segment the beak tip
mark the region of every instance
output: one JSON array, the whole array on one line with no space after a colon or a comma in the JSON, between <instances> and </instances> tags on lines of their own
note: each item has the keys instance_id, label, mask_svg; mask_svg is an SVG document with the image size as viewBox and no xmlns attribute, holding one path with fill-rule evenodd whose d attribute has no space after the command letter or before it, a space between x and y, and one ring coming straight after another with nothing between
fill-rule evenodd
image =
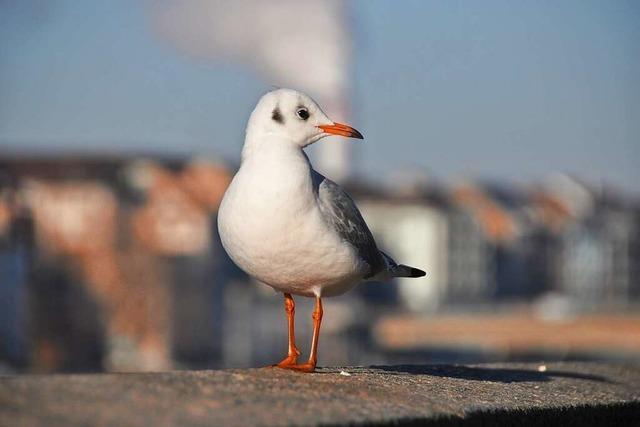
<instances>
[{"instance_id":1,"label":"beak tip","mask_svg":"<svg viewBox=\"0 0 640 427\"><path fill-rule=\"evenodd\" d=\"M343 136L358 139L364 139L364 136L357 130L349 126L339 123L333 123L329 125L319 125L318 127L326 133L330 134Z\"/></svg>"}]
</instances>

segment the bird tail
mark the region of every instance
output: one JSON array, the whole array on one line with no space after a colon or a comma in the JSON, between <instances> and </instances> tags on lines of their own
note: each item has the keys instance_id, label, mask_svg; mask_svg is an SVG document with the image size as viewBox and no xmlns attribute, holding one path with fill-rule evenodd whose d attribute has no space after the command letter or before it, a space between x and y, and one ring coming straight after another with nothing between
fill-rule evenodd
<instances>
[{"instance_id":1,"label":"bird tail","mask_svg":"<svg viewBox=\"0 0 640 427\"><path fill-rule=\"evenodd\" d=\"M402 264L398 264L389 256L385 252L380 251L387 265L387 271L390 277L397 277L416 278L425 276L426 272L420 269L409 266Z\"/></svg>"}]
</instances>

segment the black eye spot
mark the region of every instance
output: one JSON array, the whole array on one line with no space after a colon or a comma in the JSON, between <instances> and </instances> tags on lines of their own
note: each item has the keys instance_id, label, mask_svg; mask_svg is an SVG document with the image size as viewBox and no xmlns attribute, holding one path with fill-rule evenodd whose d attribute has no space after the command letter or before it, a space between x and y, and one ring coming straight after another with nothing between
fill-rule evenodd
<instances>
[{"instance_id":1,"label":"black eye spot","mask_svg":"<svg viewBox=\"0 0 640 427\"><path fill-rule=\"evenodd\" d=\"M284 124L284 118L281 113L278 107L276 105L276 107L272 112L272 119L277 122L281 124Z\"/></svg>"},{"instance_id":2,"label":"black eye spot","mask_svg":"<svg viewBox=\"0 0 640 427\"><path fill-rule=\"evenodd\" d=\"M307 120L308 119L310 115L308 111L305 107L300 107L296 112L297 117L303 120Z\"/></svg>"}]
</instances>

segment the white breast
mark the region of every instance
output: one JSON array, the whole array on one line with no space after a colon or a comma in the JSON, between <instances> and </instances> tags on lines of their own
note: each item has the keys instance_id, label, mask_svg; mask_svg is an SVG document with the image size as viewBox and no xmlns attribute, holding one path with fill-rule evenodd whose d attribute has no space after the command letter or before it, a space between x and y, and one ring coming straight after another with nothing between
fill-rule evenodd
<instances>
[{"instance_id":1,"label":"white breast","mask_svg":"<svg viewBox=\"0 0 640 427\"><path fill-rule=\"evenodd\" d=\"M280 291L309 296L333 295L343 293L359 282L361 265L352 247L343 241L323 220L312 185L309 163L301 150L290 152L276 152L244 161L226 193L219 210L218 223L222 244L229 255L237 265L250 275Z\"/></svg>"}]
</instances>

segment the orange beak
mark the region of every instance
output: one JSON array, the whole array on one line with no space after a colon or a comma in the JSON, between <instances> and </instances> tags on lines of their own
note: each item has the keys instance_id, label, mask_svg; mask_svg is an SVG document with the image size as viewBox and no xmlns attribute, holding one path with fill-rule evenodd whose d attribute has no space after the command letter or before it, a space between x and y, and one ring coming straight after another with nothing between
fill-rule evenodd
<instances>
[{"instance_id":1,"label":"orange beak","mask_svg":"<svg viewBox=\"0 0 640 427\"><path fill-rule=\"evenodd\" d=\"M330 134L343 136L360 139L364 138L360 132L353 128L349 126L339 123L334 123L330 125L322 125L316 126L321 129L326 133Z\"/></svg>"}]
</instances>

